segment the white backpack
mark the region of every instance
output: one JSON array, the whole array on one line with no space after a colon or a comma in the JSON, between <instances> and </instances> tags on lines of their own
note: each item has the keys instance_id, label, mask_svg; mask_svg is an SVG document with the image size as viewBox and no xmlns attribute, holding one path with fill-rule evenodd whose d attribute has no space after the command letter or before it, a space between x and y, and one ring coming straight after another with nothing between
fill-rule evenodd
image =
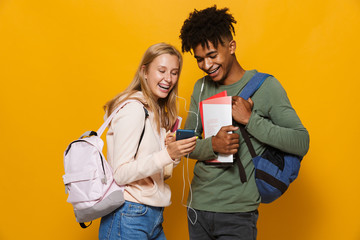
<instances>
[{"instance_id":1,"label":"white backpack","mask_svg":"<svg viewBox=\"0 0 360 240\"><path fill-rule=\"evenodd\" d=\"M86 132L78 139L69 144L64 153L64 159L65 175L63 175L63 181L65 185L65 190L69 195L67 201L73 205L76 221L79 222L81 227L86 228L84 222L88 222L104 216L110 213L119 207L124 203L123 191L125 186L118 186L113 178L113 171L103 155L102 151L104 143L100 137L117 112L127 103L137 101L135 100L128 100L123 103L117 108L113 112L106 120L97 132L91 131ZM139 142L139 146L145 129L145 125ZM149 115L144 107L145 113L145 118Z\"/></svg>"}]
</instances>

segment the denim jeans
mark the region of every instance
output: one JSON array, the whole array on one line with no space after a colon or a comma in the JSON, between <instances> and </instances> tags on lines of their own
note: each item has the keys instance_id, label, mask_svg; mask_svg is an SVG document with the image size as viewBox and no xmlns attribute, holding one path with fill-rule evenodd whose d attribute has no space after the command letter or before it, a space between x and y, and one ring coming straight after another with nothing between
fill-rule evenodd
<instances>
[{"instance_id":1,"label":"denim jeans","mask_svg":"<svg viewBox=\"0 0 360 240\"><path fill-rule=\"evenodd\" d=\"M258 216L258 211L230 213L215 212L211 212L198 210L188 209L188 216L191 220L188 219L189 236L191 240L211 240L215 239L220 240L256 240L257 232L257 227L256 227Z\"/></svg>"},{"instance_id":2,"label":"denim jeans","mask_svg":"<svg viewBox=\"0 0 360 240\"><path fill-rule=\"evenodd\" d=\"M101 219L99 231L99 240L135 240L139 239L144 240L148 239L155 240L166 240L162 226L163 218L163 207L154 207L132 202L125 201L125 203L118 209Z\"/></svg>"}]
</instances>

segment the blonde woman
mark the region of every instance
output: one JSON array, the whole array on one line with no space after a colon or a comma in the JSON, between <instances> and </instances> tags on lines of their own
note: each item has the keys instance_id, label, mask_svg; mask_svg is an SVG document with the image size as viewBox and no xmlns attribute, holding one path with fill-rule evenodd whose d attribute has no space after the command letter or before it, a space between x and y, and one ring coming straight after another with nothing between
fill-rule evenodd
<instances>
[{"instance_id":1,"label":"blonde woman","mask_svg":"<svg viewBox=\"0 0 360 240\"><path fill-rule=\"evenodd\" d=\"M132 239L166 239L162 227L164 207L170 205L171 192L169 187L164 181L164 169L171 169L179 163L181 157L188 154L194 150L196 143L196 137L177 141L171 140L171 135L167 134L177 119L176 98L178 87L178 81L182 65L182 57L178 50L166 43L159 43L149 47L143 57L133 80L127 89L106 104L107 116L122 102L131 99L138 100L126 104L114 117L107 133L108 160L114 171L114 178L118 185L126 185L124 193L125 203L117 210L102 218L99 231L99 239ZM145 126L144 134L140 143L140 137ZM145 119L144 107L149 115ZM167 140L165 145L166 136Z\"/></svg>"}]
</instances>

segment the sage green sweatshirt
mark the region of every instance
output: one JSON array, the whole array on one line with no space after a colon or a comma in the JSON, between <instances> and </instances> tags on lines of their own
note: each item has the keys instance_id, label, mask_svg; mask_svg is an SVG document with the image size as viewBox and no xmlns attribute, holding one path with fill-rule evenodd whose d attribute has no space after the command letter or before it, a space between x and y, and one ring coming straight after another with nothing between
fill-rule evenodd
<instances>
[{"instance_id":1,"label":"sage green sweatshirt","mask_svg":"<svg viewBox=\"0 0 360 240\"><path fill-rule=\"evenodd\" d=\"M255 183L254 172L254 166L249 152L244 140L241 135L239 130L236 131L240 137L239 156L246 172L247 182L241 184L238 168L236 164L221 167L213 165L204 164L204 160L215 159L217 155L212 148L211 138L201 139L203 131L198 107L200 101L204 100L222 91L226 90L228 96L237 96L246 84L257 71L253 70L246 72L238 82L230 85L220 85L214 82L207 76L198 80L195 84L191 98L190 110L185 125L185 129L196 129L196 136L199 136L195 150L190 154L190 158L198 160L194 168L194 176L191 184L192 194L189 193L188 202L189 206L195 209L216 212L246 212L256 210L261 200ZM265 150L265 146L268 145L292 154L303 156L307 153L309 146L309 134L301 122L295 111L292 107L285 91L277 79L271 76L267 78L263 84L251 98L254 104L251 116L246 128L250 135L256 153L260 154ZM202 83L204 83L203 91L200 93Z\"/></svg>"}]
</instances>

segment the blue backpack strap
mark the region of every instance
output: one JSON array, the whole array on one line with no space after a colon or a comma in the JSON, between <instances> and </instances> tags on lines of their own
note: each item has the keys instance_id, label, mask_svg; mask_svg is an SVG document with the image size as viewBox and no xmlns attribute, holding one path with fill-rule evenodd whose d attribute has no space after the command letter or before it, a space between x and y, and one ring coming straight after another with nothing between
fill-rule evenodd
<instances>
[{"instance_id":1,"label":"blue backpack strap","mask_svg":"<svg viewBox=\"0 0 360 240\"><path fill-rule=\"evenodd\" d=\"M249 81L244 88L240 93L239 96L246 100L252 96L260 87L267 77L272 76L272 75L264 73L257 72ZM247 146L252 157L253 158L257 156L253 147L252 143L251 143L249 135L243 126L240 124L239 128Z\"/></svg>"},{"instance_id":2,"label":"blue backpack strap","mask_svg":"<svg viewBox=\"0 0 360 240\"><path fill-rule=\"evenodd\" d=\"M270 75L265 73L261 73L257 72L249 81L244 88L240 93L239 96L246 100L252 96L259 88L267 77L272 76ZM248 134L243 125L239 124L241 125L238 125L241 133L244 139L252 157L256 157L256 154L254 149L252 145ZM240 159L238 155L238 153L237 153L233 156L235 156L235 160L237 163L239 169L240 179L242 183L246 182L247 180L245 170Z\"/></svg>"},{"instance_id":3,"label":"blue backpack strap","mask_svg":"<svg viewBox=\"0 0 360 240\"><path fill-rule=\"evenodd\" d=\"M246 100L252 96L260 87L267 77L272 76L272 75L264 73L257 72L249 81L241 92L240 92L239 96Z\"/></svg>"}]
</instances>

